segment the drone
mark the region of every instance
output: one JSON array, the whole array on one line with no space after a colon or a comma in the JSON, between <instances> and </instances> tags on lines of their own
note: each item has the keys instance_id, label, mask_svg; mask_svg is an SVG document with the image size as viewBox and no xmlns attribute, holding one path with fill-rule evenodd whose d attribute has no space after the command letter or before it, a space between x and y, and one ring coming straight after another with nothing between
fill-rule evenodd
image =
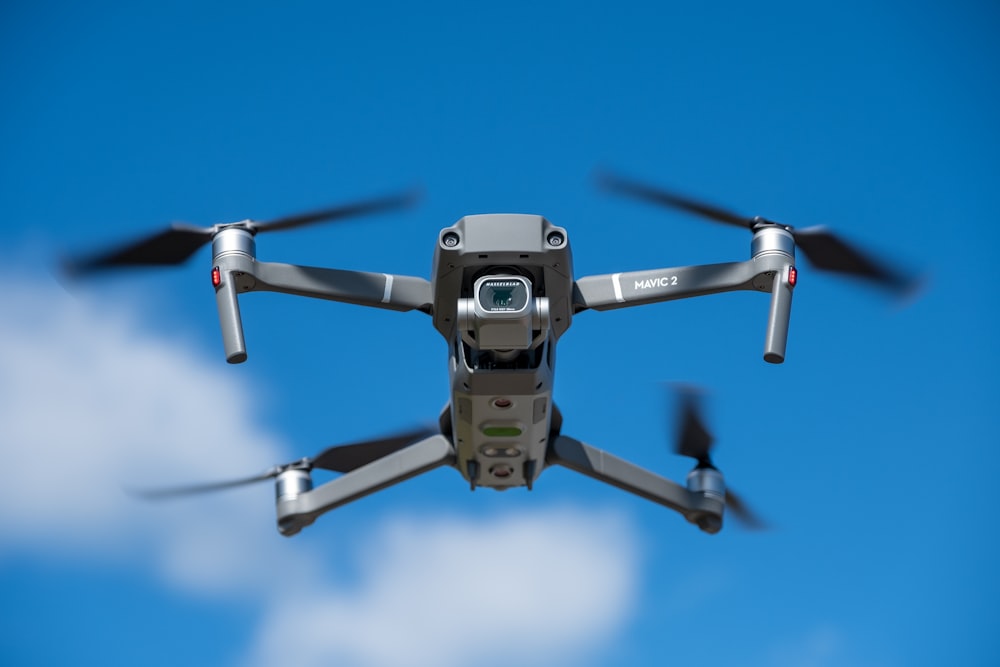
<instances>
[{"instance_id":1,"label":"drone","mask_svg":"<svg viewBox=\"0 0 1000 667\"><path fill-rule=\"evenodd\" d=\"M707 534L720 532L726 510L752 528L763 524L727 486L711 455L714 439L703 417L700 392L691 386L676 386L679 397L675 452L696 462L682 485L561 432L564 420L553 399L556 345L579 312L611 310L734 291L752 291L771 295L762 357L766 363L781 364L785 359L792 299L799 275L794 256L798 248L814 267L860 278L900 295L913 289L914 279L850 245L824 227L796 228L761 217L748 217L660 188L605 172L598 181L606 190L750 231L750 258L744 261L574 277L568 232L537 214L469 214L438 233L430 278L257 261L256 235L396 209L414 202L410 192L263 222L248 220L205 227L180 224L109 252L66 262L64 268L74 277L122 267L179 265L210 242L212 249L211 283L215 293L226 360L234 365L247 360L238 296L253 292L270 291L396 311L425 312L448 344L450 398L434 428L419 428L380 439L330 447L317 455L274 467L250 478L137 492L145 498L159 499L213 491L270 479L274 481L278 532L288 537L297 534L324 513L439 467L455 467L472 489L532 488L545 468L559 465L674 510ZM312 470L334 471L341 475L314 487Z\"/></svg>"}]
</instances>

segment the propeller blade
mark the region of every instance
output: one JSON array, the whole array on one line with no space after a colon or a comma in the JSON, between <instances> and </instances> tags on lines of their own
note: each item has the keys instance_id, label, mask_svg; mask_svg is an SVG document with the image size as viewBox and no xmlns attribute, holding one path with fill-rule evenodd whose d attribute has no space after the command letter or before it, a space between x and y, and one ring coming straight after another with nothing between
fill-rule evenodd
<instances>
[{"instance_id":1,"label":"propeller blade","mask_svg":"<svg viewBox=\"0 0 1000 667\"><path fill-rule=\"evenodd\" d=\"M598 182L601 187L608 191L641 200L654 204L683 210L711 220L747 229L752 226L752 219L734 212L657 187L621 177L605 172L598 175Z\"/></svg>"},{"instance_id":2,"label":"propeller blade","mask_svg":"<svg viewBox=\"0 0 1000 667\"><path fill-rule=\"evenodd\" d=\"M247 485L273 478L277 476L279 470L275 468L259 475L226 481L205 483L155 489L128 489L130 494L146 500L159 500L206 493Z\"/></svg>"},{"instance_id":3,"label":"propeller blade","mask_svg":"<svg viewBox=\"0 0 1000 667\"><path fill-rule=\"evenodd\" d=\"M175 224L166 230L108 252L80 260L67 260L62 265L67 274L76 276L111 268L156 265L164 266L181 264L189 258L201 247L211 241L214 232L213 228L202 228L180 224Z\"/></svg>"},{"instance_id":4,"label":"propeller blade","mask_svg":"<svg viewBox=\"0 0 1000 667\"><path fill-rule=\"evenodd\" d=\"M287 216L263 223L254 222L250 225L258 232L286 230L321 222L329 222L412 206L420 196L417 190L411 190L400 194L376 198L345 205L336 206L296 215Z\"/></svg>"},{"instance_id":5,"label":"propeller blade","mask_svg":"<svg viewBox=\"0 0 1000 667\"><path fill-rule=\"evenodd\" d=\"M158 266L177 265L186 261L199 249L211 241L217 231L226 225L203 228L181 224L175 224L165 230L108 252L80 260L68 260L63 262L63 269L69 275L74 277L106 269L136 266ZM317 223L339 220L409 206L417 200L418 194L415 189L401 194L370 199L358 202L280 218L267 222L246 221L232 224L249 229L252 233L286 230Z\"/></svg>"},{"instance_id":6,"label":"propeller blade","mask_svg":"<svg viewBox=\"0 0 1000 667\"><path fill-rule=\"evenodd\" d=\"M438 432L430 427L422 427L381 439L331 447L325 450L313 459L303 459L287 464L275 466L260 474L231 480L152 489L126 489L130 494L146 500L159 500L213 492L255 483L274 478L286 470L310 470L316 468L345 473L402 449Z\"/></svg>"},{"instance_id":7,"label":"propeller blade","mask_svg":"<svg viewBox=\"0 0 1000 667\"><path fill-rule=\"evenodd\" d=\"M683 385L675 385L675 390L679 396L679 406L677 414L677 422L678 426L674 449L677 454L695 459L701 464L712 466L710 452L714 442L714 438L705 424L701 409L701 392L692 387Z\"/></svg>"},{"instance_id":8,"label":"propeller blade","mask_svg":"<svg viewBox=\"0 0 1000 667\"><path fill-rule=\"evenodd\" d=\"M725 502L726 512L731 515L746 528L756 530L762 530L767 528L767 524L754 513L744 501L728 488L725 495Z\"/></svg>"},{"instance_id":9,"label":"propeller blade","mask_svg":"<svg viewBox=\"0 0 1000 667\"><path fill-rule=\"evenodd\" d=\"M849 244L822 226L799 229L759 217L751 218L716 206L663 189L609 174L601 174L598 181L604 188L614 192L660 205L682 210L716 222L752 229L758 224L771 224L778 225L792 233L797 246L812 265L819 269L850 275L868 280L900 296L909 295L920 283L914 276L905 274Z\"/></svg>"},{"instance_id":10,"label":"propeller blade","mask_svg":"<svg viewBox=\"0 0 1000 667\"><path fill-rule=\"evenodd\" d=\"M710 454L715 440L703 419L702 402L703 392L693 386L676 384L674 389L679 399L677 417L677 433L674 449L677 454L696 459L698 467L714 468ZM757 530L767 528L766 523L757 516L739 496L727 488L725 498L726 511L747 528Z\"/></svg>"},{"instance_id":11,"label":"propeller blade","mask_svg":"<svg viewBox=\"0 0 1000 667\"><path fill-rule=\"evenodd\" d=\"M869 280L899 295L904 295L915 288L918 282L914 277L905 275L889 267L887 263L880 261L852 246L824 227L817 226L801 229L791 229L796 245L815 268L852 275Z\"/></svg>"},{"instance_id":12,"label":"propeller blade","mask_svg":"<svg viewBox=\"0 0 1000 667\"><path fill-rule=\"evenodd\" d=\"M380 439L330 447L322 452L310 461L312 467L343 473L349 472L409 446L424 438L437 434L437 430L427 427L423 427Z\"/></svg>"}]
</instances>

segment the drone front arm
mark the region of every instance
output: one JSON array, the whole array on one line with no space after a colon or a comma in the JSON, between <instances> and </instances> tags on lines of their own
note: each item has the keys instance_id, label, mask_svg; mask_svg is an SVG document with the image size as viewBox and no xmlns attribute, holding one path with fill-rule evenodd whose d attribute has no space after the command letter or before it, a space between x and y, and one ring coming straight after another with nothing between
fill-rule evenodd
<instances>
[{"instance_id":1,"label":"drone front arm","mask_svg":"<svg viewBox=\"0 0 1000 667\"><path fill-rule=\"evenodd\" d=\"M431 284L428 280L416 277L325 268L309 267L278 263L255 262L253 266L254 285L248 290L277 292L399 311L421 310L428 313L432 300Z\"/></svg>"},{"instance_id":2,"label":"drone front arm","mask_svg":"<svg viewBox=\"0 0 1000 667\"><path fill-rule=\"evenodd\" d=\"M455 453L452 445L443 435L434 435L407 447L347 473L313 489L287 495L278 494L277 503L277 516L279 532L286 536L294 535L313 522L319 516L331 510L444 465L454 465Z\"/></svg>"},{"instance_id":3,"label":"drone front arm","mask_svg":"<svg viewBox=\"0 0 1000 667\"><path fill-rule=\"evenodd\" d=\"M785 357L792 293L797 277L793 256L788 251L763 251L751 260L741 262L671 268L584 277L576 280L574 290L574 309L578 311L587 309L608 310L740 290L758 291L772 294L763 358L770 363L782 363Z\"/></svg>"},{"instance_id":4,"label":"drone front arm","mask_svg":"<svg viewBox=\"0 0 1000 667\"><path fill-rule=\"evenodd\" d=\"M674 510L706 532L715 533L721 529L724 504L720 498L701 491L692 491L654 473L573 438L558 436L550 444L546 459L546 464L562 466Z\"/></svg>"},{"instance_id":5,"label":"drone front arm","mask_svg":"<svg viewBox=\"0 0 1000 667\"><path fill-rule=\"evenodd\" d=\"M253 291L271 291L399 311L419 310L430 313L433 293L430 282L422 278L398 275L301 266L256 261L253 235L244 229L231 228L220 231L213 241L213 261L212 280L215 288L226 357L230 363L242 363L247 357L240 316L237 294Z\"/></svg>"},{"instance_id":6,"label":"drone front arm","mask_svg":"<svg viewBox=\"0 0 1000 667\"><path fill-rule=\"evenodd\" d=\"M760 272L760 268L754 261L646 270L584 277L576 280L574 298L576 310L590 309L599 310L608 310L739 290L755 290L754 279Z\"/></svg>"}]
</instances>

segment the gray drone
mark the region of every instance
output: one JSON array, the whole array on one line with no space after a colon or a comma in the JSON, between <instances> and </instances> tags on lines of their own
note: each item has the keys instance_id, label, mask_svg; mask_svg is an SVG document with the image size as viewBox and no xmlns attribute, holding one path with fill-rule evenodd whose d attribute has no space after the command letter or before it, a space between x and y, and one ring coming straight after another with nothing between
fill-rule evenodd
<instances>
[{"instance_id":1,"label":"gray drone","mask_svg":"<svg viewBox=\"0 0 1000 667\"><path fill-rule=\"evenodd\" d=\"M116 267L180 264L211 240L212 256L211 282L215 290L226 359L239 364L247 358L238 300L240 294L256 291L279 292L385 309L426 312L449 345L450 399L435 430L420 429L382 439L328 448L315 457L276 466L256 476L231 481L141 492L145 497L160 498L211 491L274 478L278 529L285 536L295 535L327 511L444 465L456 468L472 488L532 487L545 467L558 464L675 510L708 534L720 531L725 509L752 527L760 522L726 486L710 455L713 439L702 417L698 393L681 387L675 451L696 461L683 486L562 433L562 417L552 399L556 342L568 329L575 314L585 310L608 310L738 290L771 294L763 356L768 363L784 362L792 296L798 278L794 253L798 247L815 267L864 278L897 293L910 289L913 280L864 254L821 227L798 229L759 217L749 218L653 187L606 174L600 181L609 190L747 229L753 234L748 261L574 277L568 232L538 215L492 214L466 216L438 233L430 281L420 277L309 267L256 260L256 234L398 208L413 200L409 195L383 198L262 223L248 220L206 228L178 225L117 250L66 264L72 274L84 274ZM343 473L314 488L311 477L313 468Z\"/></svg>"}]
</instances>

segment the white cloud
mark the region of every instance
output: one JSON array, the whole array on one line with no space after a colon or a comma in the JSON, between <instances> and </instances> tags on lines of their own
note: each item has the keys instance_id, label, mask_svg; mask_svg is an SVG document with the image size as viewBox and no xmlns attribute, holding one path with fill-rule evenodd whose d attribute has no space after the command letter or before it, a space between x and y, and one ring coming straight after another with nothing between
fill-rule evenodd
<instances>
[{"instance_id":1,"label":"white cloud","mask_svg":"<svg viewBox=\"0 0 1000 667\"><path fill-rule=\"evenodd\" d=\"M164 584L197 595L238 595L260 606L263 622L244 658L253 664L327 664L336 657L344 664L374 667L420 663L440 666L507 662L556 664L601 648L627 620L636 594L637 540L622 516L565 508L487 518L415 517L375 520L373 534L347 544L361 574L351 585L337 584L326 563L329 554L307 541L279 538L274 530L270 494L256 488L153 506L129 500L121 491L124 483L222 478L257 471L288 456L276 435L265 432L255 420L252 391L184 346L140 329L125 309L68 297L56 286L7 280L0 302L0 464L8 475L0 489L0 552L88 553L92 558L140 558Z\"/></svg>"},{"instance_id":2,"label":"white cloud","mask_svg":"<svg viewBox=\"0 0 1000 667\"><path fill-rule=\"evenodd\" d=\"M580 658L607 641L628 617L636 594L635 539L620 516L566 509L535 512L481 522L474 519L438 519L431 522L396 521L383 526L363 565L361 587L356 591L283 601L274 611L254 655L253 664L268 665L285 663L305 666L335 664L381 667L430 663L438 666L520 664L577 664Z\"/></svg>"},{"instance_id":3,"label":"white cloud","mask_svg":"<svg viewBox=\"0 0 1000 667\"><path fill-rule=\"evenodd\" d=\"M137 479L141 481L225 477L235 472L260 470L283 457L277 439L254 426L247 389L207 368L201 359L177 344L141 333L125 313L69 297L55 286L30 287L8 281L1 299L3 318L0 322L0 436L3 469L11 473L0 488L0 523L9 544L97 548L137 532L148 538L158 531L147 526L151 508L127 499L122 488ZM207 504L233 504L232 497L206 499Z\"/></svg>"}]
</instances>

